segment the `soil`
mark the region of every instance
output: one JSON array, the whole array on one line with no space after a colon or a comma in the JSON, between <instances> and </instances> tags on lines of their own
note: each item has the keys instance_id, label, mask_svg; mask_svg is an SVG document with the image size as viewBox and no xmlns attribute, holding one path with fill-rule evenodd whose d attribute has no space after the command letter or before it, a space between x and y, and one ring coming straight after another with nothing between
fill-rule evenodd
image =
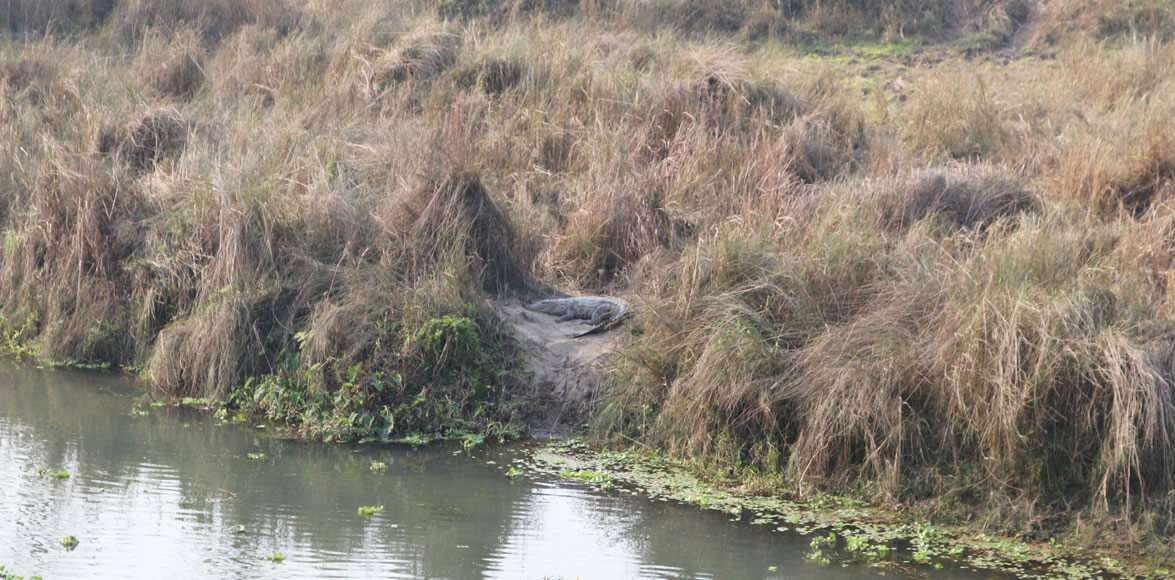
<instances>
[{"instance_id":1,"label":"soil","mask_svg":"<svg viewBox=\"0 0 1175 580\"><path fill-rule=\"evenodd\" d=\"M533 383L537 396L551 401L548 410L532 420L531 430L537 437L566 435L581 423L596 401L603 379L602 366L613 352L621 334L620 329L579 337L574 336L591 327L587 321L558 322L557 317L525 309L521 301L513 298L490 302L498 315L515 336L522 350L527 370L533 377Z\"/></svg>"}]
</instances>

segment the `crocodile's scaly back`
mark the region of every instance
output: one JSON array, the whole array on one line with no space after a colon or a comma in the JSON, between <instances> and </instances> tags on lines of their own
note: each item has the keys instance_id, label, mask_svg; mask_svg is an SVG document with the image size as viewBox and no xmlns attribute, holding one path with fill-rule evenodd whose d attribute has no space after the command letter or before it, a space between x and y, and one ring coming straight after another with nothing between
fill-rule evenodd
<instances>
[{"instance_id":1,"label":"crocodile's scaly back","mask_svg":"<svg viewBox=\"0 0 1175 580\"><path fill-rule=\"evenodd\" d=\"M631 314L631 308L626 302L614 298L597 296L583 296L566 298L541 300L526 305L526 309L558 317L558 323L575 319L588 321L592 328L575 336L583 336L609 330L617 326Z\"/></svg>"}]
</instances>

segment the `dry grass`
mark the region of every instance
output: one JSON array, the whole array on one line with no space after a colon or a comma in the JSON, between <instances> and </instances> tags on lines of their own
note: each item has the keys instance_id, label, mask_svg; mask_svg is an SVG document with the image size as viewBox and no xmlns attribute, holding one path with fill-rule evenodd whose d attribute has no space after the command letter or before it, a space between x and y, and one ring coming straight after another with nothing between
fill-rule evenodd
<instances>
[{"instance_id":1,"label":"dry grass","mask_svg":"<svg viewBox=\"0 0 1175 580\"><path fill-rule=\"evenodd\" d=\"M161 392L223 397L254 376L280 377L300 397L368 394L363 411L396 410L422 396L432 403L404 413L418 426L437 430L477 415L482 426L510 419L501 405L525 379L508 372L510 345L483 301L544 286L623 294L640 308L596 422L601 437L655 444L682 456L785 473L802 489L867 489L882 498L971 517L990 508L991 524L1022 528L1105 517L1144 523L1168 543L1175 436L1172 362L1175 160L1175 59L1162 6L1131 1L1120 14L1099 3L1094 19L1063 10L1043 14L1041 36L1055 38L1049 58L949 57L941 44L911 57L815 57L796 48L823 39L953 41L981 32L1002 50L1025 18L1015 2L959 2L960 19L941 3L801 2L501 2L439 16L435 3L394 2L124 0L107 4L16 1L0 23L0 312L4 325L56 361L106 361L138 368ZM303 403L272 404L267 411L298 422ZM1139 31L1102 44L1106 23ZM449 323L436 343L421 337Z\"/></svg>"}]
</instances>

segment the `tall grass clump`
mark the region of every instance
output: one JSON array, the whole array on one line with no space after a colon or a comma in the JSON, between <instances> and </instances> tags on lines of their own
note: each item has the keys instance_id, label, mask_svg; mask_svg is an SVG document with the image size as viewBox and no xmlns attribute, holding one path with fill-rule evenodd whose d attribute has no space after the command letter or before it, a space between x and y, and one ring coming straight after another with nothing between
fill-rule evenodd
<instances>
[{"instance_id":1,"label":"tall grass clump","mask_svg":"<svg viewBox=\"0 0 1175 580\"><path fill-rule=\"evenodd\" d=\"M990 509L992 521L1021 526L1048 509L1131 510L1163 503L1172 485L1168 466L1175 443L1175 392L1164 339L1154 340L1148 315L1156 306L1138 278L1106 275L1119 264L1115 248L1124 230L1046 209L1023 186L990 170L957 170L833 188L819 198L797 201L783 230L734 229L698 243L653 286L639 336L618 368L616 386L596 425L605 431L656 441L683 455L707 457L732 467L751 465L783 471L801 485L842 487L869 480L882 497L916 502L931 499L945 506Z\"/></svg>"}]
</instances>

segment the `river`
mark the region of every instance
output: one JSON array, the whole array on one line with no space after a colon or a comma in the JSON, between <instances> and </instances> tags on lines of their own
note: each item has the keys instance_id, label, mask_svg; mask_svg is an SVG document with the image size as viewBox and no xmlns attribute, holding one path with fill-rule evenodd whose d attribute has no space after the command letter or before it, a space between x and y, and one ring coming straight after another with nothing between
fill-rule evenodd
<instances>
[{"instance_id":1,"label":"river","mask_svg":"<svg viewBox=\"0 0 1175 580\"><path fill-rule=\"evenodd\" d=\"M116 374L31 369L0 362L0 562L12 573L58 578L497 578L518 579L719 578L858 578L878 575L865 567L820 566L805 560L809 539L733 522L722 514L616 493L598 492L569 481L505 477L502 469L517 448L482 448L466 454L454 446L336 446L292 441L270 436L254 427L217 425L210 414L179 408L152 408L145 417L130 413L143 393ZM385 507L369 519L356 513L362 505ZM64 535L76 536L80 542L72 552L61 546ZM68 470L70 477L58 480L43 470ZM279 564L266 559L277 551L285 557ZM373 462L384 462L386 470L372 471Z\"/></svg>"}]
</instances>

